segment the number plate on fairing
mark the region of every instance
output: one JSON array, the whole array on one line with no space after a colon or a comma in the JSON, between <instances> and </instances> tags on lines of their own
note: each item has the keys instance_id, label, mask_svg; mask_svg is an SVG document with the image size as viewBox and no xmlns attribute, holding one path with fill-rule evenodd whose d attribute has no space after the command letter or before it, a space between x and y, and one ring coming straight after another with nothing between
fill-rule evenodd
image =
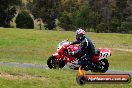
<instances>
[{"instance_id":1,"label":"number plate on fairing","mask_svg":"<svg viewBox=\"0 0 132 88\"><path fill-rule=\"evenodd\" d=\"M111 55L107 52L100 52L100 56L99 59L103 59L108 57L109 56Z\"/></svg>"},{"instance_id":2,"label":"number plate on fairing","mask_svg":"<svg viewBox=\"0 0 132 88\"><path fill-rule=\"evenodd\" d=\"M111 51L108 49L102 49L104 48L100 49L100 53L99 60L104 59L111 55Z\"/></svg>"}]
</instances>

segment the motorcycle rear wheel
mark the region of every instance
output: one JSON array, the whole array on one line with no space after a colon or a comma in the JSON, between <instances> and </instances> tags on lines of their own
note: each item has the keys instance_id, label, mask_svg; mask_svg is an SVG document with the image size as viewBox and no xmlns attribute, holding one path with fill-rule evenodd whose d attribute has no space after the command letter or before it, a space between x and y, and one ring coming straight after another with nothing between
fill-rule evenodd
<instances>
[{"instance_id":1,"label":"motorcycle rear wheel","mask_svg":"<svg viewBox=\"0 0 132 88\"><path fill-rule=\"evenodd\" d=\"M107 59L103 59L101 60L100 60L96 63L95 68L94 68L90 71L95 72L99 72L104 73L108 70L109 64L108 60Z\"/></svg>"}]
</instances>

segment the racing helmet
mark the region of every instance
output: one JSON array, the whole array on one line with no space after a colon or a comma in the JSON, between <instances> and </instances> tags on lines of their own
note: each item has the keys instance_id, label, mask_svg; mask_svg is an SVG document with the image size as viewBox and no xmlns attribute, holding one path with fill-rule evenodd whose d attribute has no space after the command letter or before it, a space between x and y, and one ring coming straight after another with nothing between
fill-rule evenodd
<instances>
[{"instance_id":1,"label":"racing helmet","mask_svg":"<svg viewBox=\"0 0 132 88\"><path fill-rule=\"evenodd\" d=\"M78 40L82 40L85 36L85 31L83 29L79 28L76 32L76 39Z\"/></svg>"}]
</instances>

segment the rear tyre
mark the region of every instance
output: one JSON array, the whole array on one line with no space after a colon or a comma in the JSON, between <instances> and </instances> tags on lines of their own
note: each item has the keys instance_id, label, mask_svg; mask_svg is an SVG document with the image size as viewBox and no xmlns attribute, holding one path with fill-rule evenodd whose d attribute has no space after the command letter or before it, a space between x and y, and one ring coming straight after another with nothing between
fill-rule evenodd
<instances>
[{"instance_id":1,"label":"rear tyre","mask_svg":"<svg viewBox=\"0 0 132 88\"><path fill-rule=\"evenodd\" d=\"M99 61L98 61L97 65L98 67L98 71L102 73L104 73L108 70L109 64L108 60L107 59L103 59Z\"/></svg>"}]
</instances>

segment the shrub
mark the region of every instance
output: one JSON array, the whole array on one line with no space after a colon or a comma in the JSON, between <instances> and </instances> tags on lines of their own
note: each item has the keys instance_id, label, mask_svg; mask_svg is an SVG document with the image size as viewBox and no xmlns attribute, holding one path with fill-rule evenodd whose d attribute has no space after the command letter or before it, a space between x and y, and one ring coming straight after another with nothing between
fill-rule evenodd
<instances>
[{"instance_id":1,"label":"shrub","mask_svg":"<svg viewBox=\"0 0 132 88\"><path fill-rule=\"evenodd\" d=\"M16 18L16 22L15 20L16 24L16 27L19 28L33 29L34 27L34 22L32 18L29 14L29 13L25 11L21 11L23 12L20 12Z\"/></svg>"},{"instance_id":2,"label":"shrub","mask_svg":"<svg viewBox=\"0 0 132 88\"><path fill-rule=\"evenodd\" d=\"M113 33L118 32L117 28L120 27L121 23L118 19L114 18L111 20L111 21L109 29L111 33L112 31L112 33L115 32Z\"/></svg>"},{"instance_id":3,"label":"shrub","mask_svg":"<svg viewBox=\"0 0 132 88\"><path fill-rule=\"evenodd\" d=\"M127 22L122 22L120 28L119 26L118 32L125 33L132 33L132 28L131 23Z\"/></svg>"},{"instance_id":4,"label":"shrub","mask_svg":"<svg viewBox=\"0 0 132 88\"><path fill-rule=\"evenodd\" d=\"M65 15L63 15L59 18L60 24L59 22L59 26L65 29L66 31L73 30L75 29L69 16Z\"/></svg>"},{"instance_id":5,"label":"shrub","mask_svg":"<svg viewBox=\"0 0 132 88\"><path fill-rule=\"evenodd\" d=\"M103 32L109 32L109 24L103 23L99 23L101 24L98 24L95 30L95 32L99 33L101 32L105 33Z\"/></svg>"}]
</instances>

